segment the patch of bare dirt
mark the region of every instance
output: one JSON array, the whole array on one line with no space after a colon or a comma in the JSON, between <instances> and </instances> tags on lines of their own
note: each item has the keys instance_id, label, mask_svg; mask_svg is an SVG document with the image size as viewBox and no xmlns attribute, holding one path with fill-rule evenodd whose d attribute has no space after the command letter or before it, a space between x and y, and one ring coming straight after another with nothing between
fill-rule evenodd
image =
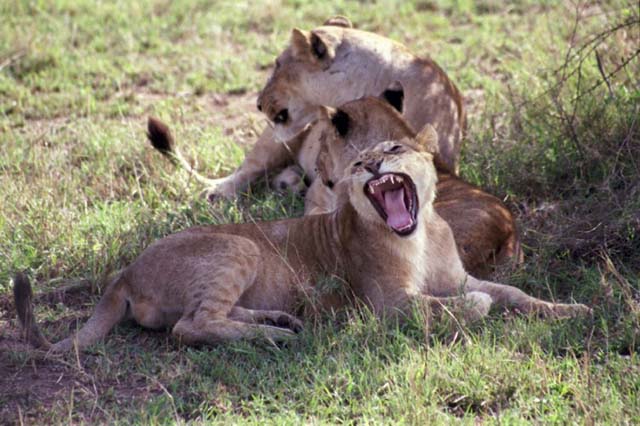
<instances>
[{"instance_id":1,"label":"patch of bare dirt","mask_svg":"<svg viewBox=\"0 0 640 426\"><path fill-rule=\"evenodd\" d=\"M35 350L22 341L19 327L9 296L3 296L0 300L0 424L41 424L45 419L62 418L71 410L73 422L87 423L110 422L110 415L105 406L142 402L164 391L156 381L139 374L110 374L102 368L106 362L121 364L126 359L116 360L123 354L98 354L84 353L79 356L70 355L62 357L47 356L43 351ZM67 306L87 306L87 302L92 296L89 290L83 296L72 288L67 299L57 291L36 297L42 306L64 300ZM54 335L66 335L73 330L78 322L84 322L89 313L89 308L54 323L44 321L41 325L50 332L55 329ZM142 331L132 344L144 347L150 345L148 340L156 337Z\"/></svg>"}]
</instances>

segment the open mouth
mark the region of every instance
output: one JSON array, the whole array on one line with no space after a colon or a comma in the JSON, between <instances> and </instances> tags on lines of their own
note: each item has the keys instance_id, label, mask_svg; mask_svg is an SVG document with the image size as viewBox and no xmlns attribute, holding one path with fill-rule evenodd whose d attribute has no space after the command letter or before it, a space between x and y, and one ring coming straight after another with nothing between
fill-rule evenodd
<instances>
[{"instance_id":1,"label":"open mouth","mask_svg":"<svg viewBox=\"0 0 640 426\"><path fill-rule=\"evenodd\" d=\"M404 236L410 235L416 228L417 224L416 218L419 206L415 185L412 180L408 175L401 173L387 173L375 176L366 182L364 188L364 192L378 213L390 228L399 235Z\"/></svg>"}]
</instances>

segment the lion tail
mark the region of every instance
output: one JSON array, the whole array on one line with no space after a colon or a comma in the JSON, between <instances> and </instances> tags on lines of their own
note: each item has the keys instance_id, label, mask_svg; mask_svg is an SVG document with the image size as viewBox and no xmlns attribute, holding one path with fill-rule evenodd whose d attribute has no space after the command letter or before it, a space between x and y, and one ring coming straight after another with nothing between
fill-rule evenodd
<instances>
[{"instance_id":1,"label":"lion tail","mask_svg":"<svg viewBox=\"0 0 640 426\"><path fill-rule=\"evenodd\" d=\"M216 180L207 178L198 173L184 157L177 148L172 134L168 126L160 120L149 116L147 128L147 137L154 148L171 161L175 166L180 167L185 170L199 182L208 186L212 186L216 184Z\"/></svg>"},{"instance_id":2,"label":"lion tail","mask_svg":"<svg viewBox=\"0 0 640 426\"><path fill-rule=\"evenodd\" d=\"M33 311L33 295L30 283L25 274L19 273L14 278L14 298L19 320L23 330L25 339L34 347L49 350L53 352L67 352L74 348L80 350L104 338L114 326L125 318L128 307L125 282L120 274L110 283L92 315L87 322L76 334L66 338L52 345L43 335L37 325Z\"/></svg>"},{"instance_id":3,"label":"lion tail","mask_svg":"<svg viewBox=\"0 0 640 426\"><path fill-rule=\"evenodd\" d=\"M31 285L28 279L24 273L17 273L13 279L13 289L15 306L17 311L18 318L23 331L23 337L28 343L37 348L49 349L51 345L43 335L37 325L33 311L33 295Z\"/></svg>"}]
</instances>

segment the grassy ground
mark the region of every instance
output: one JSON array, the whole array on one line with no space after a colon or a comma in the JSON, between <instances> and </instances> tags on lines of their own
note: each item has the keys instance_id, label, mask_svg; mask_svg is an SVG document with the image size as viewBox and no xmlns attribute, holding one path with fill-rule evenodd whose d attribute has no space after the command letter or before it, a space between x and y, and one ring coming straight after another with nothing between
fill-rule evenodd
<instances>
[{"instance_id":1,"label":"grassy ground","mask_svg":"<svg viewBox=\"0 0 640 426\"><path fill-rule=\"evenodd\" d=\"M508 6L495 1L302 2L169 1L105 2L59 0L0 2L0 191L5 201L0 208L0 423L177 423L196 420L217 423L449 423L456 419L466 423L640 423L640 260L640 177L638 11L633 1L612 1L601 4L519 0ZM39 299L38 315L48 336L60 339L87 318L107 276L128 263L152 240L194 224L276 218L301 214L301 200L269 193L262 182L237 201L210 206L198 196L199 186L172 168L144 142L145 117L157 115L172 123L184 151L211 177L231 172L265 123L252 106L276 53L285 46L291 27L310 28L336 13L347 15L361 28L385 34L438 61L465 93L470 116L469 137L464 149L463 176L504 197L517 214L526 248L526 264L516 271L499 271L499 278L544 298L574 299L595 307L593 319L558 322L519 317L496 310L486 322L469 327L442 323L427 331L418 319L400 329L353 311L345 317L310 320L299 339L282 348L244 343L192 350L174 343L165 332L150 332L124 324L86 355L43 360L20 343L8 285L14 271L28 269L39 294L87 279L90 286L63 296L51 293Z\"/></svg>"}]
</instances>

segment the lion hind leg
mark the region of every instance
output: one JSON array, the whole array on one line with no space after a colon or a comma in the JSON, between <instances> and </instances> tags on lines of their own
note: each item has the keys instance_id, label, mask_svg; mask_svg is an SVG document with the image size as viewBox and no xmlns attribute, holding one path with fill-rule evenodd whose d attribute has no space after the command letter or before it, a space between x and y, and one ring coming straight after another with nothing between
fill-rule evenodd
<instances>
[{"instance_id":1,"label":"lion hind leg","mask_svg":"<svg viewBox=\"0 0 640 426\"><path fill-rule=\"evenodd\" d=\"M184 317L174 326L172 333L178 340L185 344L190 345L207 344L212 345L226 342L246 339L248 340L263 339L274 342L287 340L296 335L292 331L282 328L259 324L252 324L227 318L207 319L200 318L192 319Z\"/></svg>"},{"instance_id":2,"label":"lion hind leg","mask_svg":"<svg viewBox=\"0 0 640 426\"><path fill-rule=\"evenodd\" d=\"M98 303L92 315L86 323L73 335L53 344L49 350L51 352L58 353L67 352L75 348L79 351L103 339L113 327L124 319L127 313L126 283L119 275L107 288L104 294Z\"/></svg>"},{"instance_id":3,"label":"lion hind leg","mask_svg":"<svg viewBox=\"0 0 640 426\"><path fill-rule=\"evenodd\" d=\"M470 276L466 285L467 290L485 293L491 296L495 303L500 306L513 307L524 313L533 313L548 317L563 318L589 314L591 313L591 309L585 305L581 304L569 304L555 303L542 300L529 295L517 288L512 286L485 281L478 280Z\"/></svg>"},{"instance_id":4,"label":"lion hind leg","mask_svg":"<svg viewBox=\"0 0 640 426\"><path fill-rule=\"evenodd\" d=\"M241 307L235 306L228 315L230 319L248 323L261 323L291 330L295 332L300 332L303 327L303 323L297 318L283 311L271 310L254 310Z\"/></svg>"}]
</instances>

